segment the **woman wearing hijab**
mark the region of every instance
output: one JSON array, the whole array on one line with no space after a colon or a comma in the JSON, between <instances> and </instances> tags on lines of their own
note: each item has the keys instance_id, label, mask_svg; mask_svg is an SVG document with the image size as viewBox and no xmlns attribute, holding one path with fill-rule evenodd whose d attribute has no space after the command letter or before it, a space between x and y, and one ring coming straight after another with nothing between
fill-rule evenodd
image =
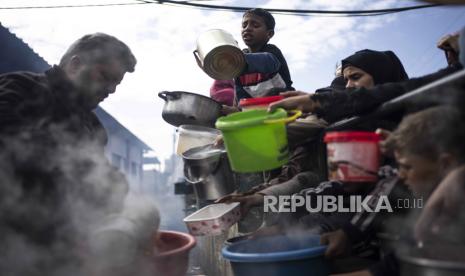
<instances>
[{"instance_id":1,"label":"woman wearing hijab","mask_svg":"<svg viewBox=\"0 0 465 276\"><path fill-rule=\"evenodd\" d=\"M299 109L305 112L315 113L324 119L329 122L334 122L350 116L359 115L371 111L383 103L400 96L420 87L443 78L462 69L462 65L458 62L451 64L447 67L431 74L416 78L408 79L392 79L396 74L390 75L386 72L378 76L378 68L361 68L365 65L357 62L369 56L373 57L380 56L370 52L375 52L377 51L363 50L344 60L358 64L353 66L358 68L369 74L373 79L374 87L367 83L367 88L363 85L356 89L351 88L341 91L330 91L323 93L317 93L309 95L302 94L305 92L296 91L283 93L281 95L295 96L271 104L269 108L270 111L274 110L279 107L290 110L295 109ZM390 67L395 65L392 54L385 54L391 56ZM397 65L400 74L396 77L402 76L402 69ZM350 76L346 69L347 74L343 74L349 80ZM387 80L387 82L380 84L382 80ZM386 70L381 65L379 69ZM357 57L364 57L360 59Z\"/></svg>"},{"instance_id":2,"label":"woman wearing hijab","mask_svg":"<svg viewBox=\"0 0 465 276\"><path fill-rule=\"evenodd\" d=\"M344 78L346 81L346 88L359 88L363 87L368 89L380 84L391 82L397 82L407 80L408 76L399 58L391 51L377 51L366 49L357 52L350 56L342 60L342 71Z\"/></svg>"}]
</instances>

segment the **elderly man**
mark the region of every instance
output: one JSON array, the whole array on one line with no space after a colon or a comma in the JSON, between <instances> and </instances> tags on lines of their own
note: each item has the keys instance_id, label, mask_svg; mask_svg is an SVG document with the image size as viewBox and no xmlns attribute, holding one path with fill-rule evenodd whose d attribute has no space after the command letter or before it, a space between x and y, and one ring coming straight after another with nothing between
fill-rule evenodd
<instances>
[{"instance_id":1,"label":"elderly man","mask_svg":"<svg viewBox=\"0 0 465 276\"><path fill-rule=\"evenodd\" d=\"M1 231L0 244L3 249L0 258L0 270L10 275L69 275L78 274L79 260L78 256L85 252L85 239L92 227L108 214L120 211L129 186L124 176L112 167L104 155L104 147L107 141L105 130L93 112L99 103L115 91L116 87L122 80L126 72L133 72L137 61L128 46L113 36L101 33L96 33L83 36L71 45L58 64L42 74L27 72L17 72L0 75L0 227Z\"/></svg>"}]
</instances>

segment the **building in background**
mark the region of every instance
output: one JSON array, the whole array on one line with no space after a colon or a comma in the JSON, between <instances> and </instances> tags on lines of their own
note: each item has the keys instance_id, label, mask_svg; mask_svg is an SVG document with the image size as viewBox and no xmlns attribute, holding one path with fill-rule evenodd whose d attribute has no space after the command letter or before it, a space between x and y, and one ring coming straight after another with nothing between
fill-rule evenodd
<instances>
[{"instance_id":1,"label":"building in background","mask_svg":"<svg viewBox=\"0 0 465 276\"><path fill-rule=\"evenodd\" d=\"M103 109L99 107L94 111L105 128L108 135L108 141L105 154L112 164L125 174L131 186L131 190L136 191L143 191L143 176L144 154L152 150L152 149Z\"/></svg>"},{"instance_id":2,"label":"building in background","mask_svg":"<svg viewBox=\"0 0 465 276\"><path fill-rule=\"evenodd\" d=\"M131 186L131 191L142 191L147 189L143 183L143 175L144 153L153 150L102 108L98 107L95 112L105 128L108 135L108 143L106 147L106 155L112 164L125 174ZM0 24L0 74L15 71L20 71L43 72L51 67L50 65L27 44L6 28Z\"/></svg>"}]
</instances>

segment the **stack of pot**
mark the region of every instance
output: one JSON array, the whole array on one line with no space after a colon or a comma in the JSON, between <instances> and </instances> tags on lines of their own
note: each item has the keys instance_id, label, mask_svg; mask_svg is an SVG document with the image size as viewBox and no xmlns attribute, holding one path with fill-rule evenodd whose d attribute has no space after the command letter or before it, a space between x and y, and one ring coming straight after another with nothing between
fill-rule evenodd
<instances>
[{"instance_id":1,"label":"stack of pot","mask_svg":"<svg viewBox=\"0 0 465 276\"><path fill-rule=\"evenodd\" d=\"M174 92L162 92L158 95L166 101L162 116L169 123L175 126L178 126L176 140L176 153L182 157L184 162L184 176L188 183L192 184L198 201L213 200L233 192L235 188L234 179L225 150L216 148L212 146L217 138L221 135L220 131L211 127L220 115L221 105L213 100L204 96L192 93L176 91Z\"/></svg>"},{"instance_id":2,"label":"stack of pot","mask_svg":"<svg viewBox=\"0 0 465 276\"><path fill-rule=\"evenodd\" d=\"M235 190L235 186L234 177L230 167L226 152L223 148L216 148L211 145L205 145L207 146L196 147L187 151L182 154L184 162L184 175L187 181L193 185L196 197L200 200L214 200L231 193Z\"/></svg>"}]
</instances>

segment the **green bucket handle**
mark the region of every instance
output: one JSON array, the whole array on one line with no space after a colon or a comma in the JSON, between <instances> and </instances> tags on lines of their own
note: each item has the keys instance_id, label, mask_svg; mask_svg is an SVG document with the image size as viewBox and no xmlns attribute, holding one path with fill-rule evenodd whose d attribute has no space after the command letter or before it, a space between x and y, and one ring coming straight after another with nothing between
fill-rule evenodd
<instances>
[{"instance_id":1,"label":"green bucket handle","mask_svg":"<svg viewBox=\"0 0 465 276\"><path fill-rule=\"evenodd\" d=\"M263 122L266 124L283 123L289 123L294 121L303 114L302 113L300 110L292 110L288 112L294 113L296 113L292 115L292 116L284 118L276 119L272 119L264 120Z\"/></svg>"}]
</instances>

